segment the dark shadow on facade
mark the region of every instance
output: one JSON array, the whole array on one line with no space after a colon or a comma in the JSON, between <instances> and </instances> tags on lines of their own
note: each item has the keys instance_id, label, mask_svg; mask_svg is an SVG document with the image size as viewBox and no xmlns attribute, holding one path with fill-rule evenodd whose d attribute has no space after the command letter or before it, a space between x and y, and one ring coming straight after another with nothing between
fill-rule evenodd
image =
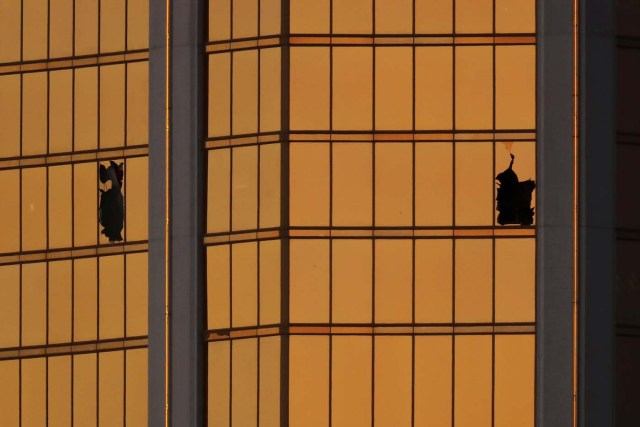
<instances>
[{"instance_id":1,"label":"dark shadow on facade","mask_svg":"<svg viewBox=\"0 0 640 427\"><path fill-rule=\"evenodd\" d=\"M117 164L111 160L109 168L102 165L99 166L99 175L101 183L111 182L111 186L107 191L99 189L100 193L99 220L100 224L104 227L101 233L107 237L111 243L123 240L121 233L123 228L124 216L124 200L122 192L123 175L123 163Z\"/></svg>"},{"instance_id":2,"label":"dark shadow on facade","mask_svg":"<svg viewBox=\"0 0 640 427\"><path fill-rule=\"evenodd\" d=\"M520 182L516 173L514 172L513 167L515 156L511 153L511 161L509 167L495 177L499 184L497 192L497 210L499 213L497 221L500 225L515 224L528 226L533 224L534 212L534 208L531 207L532 193L536 186L535 181L530 179L522 182Z\"/></svg>"}]
</instances>

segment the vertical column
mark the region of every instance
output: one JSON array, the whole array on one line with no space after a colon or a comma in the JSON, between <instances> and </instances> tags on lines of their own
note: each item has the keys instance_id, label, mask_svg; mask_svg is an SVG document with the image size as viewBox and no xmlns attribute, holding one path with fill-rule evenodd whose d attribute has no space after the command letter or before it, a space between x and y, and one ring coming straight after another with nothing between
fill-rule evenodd
<instances>
[{"instance_id":1,"label":"vertical column","mask_svg":"<svg viewBox=\"0 0 640 427\"><path fill-rule=\"evenodd\" d=\"M150 308L149 419L150 425L163 425L165 413L165 369L167 358L170 365L169 406L171 425L189 426L204 425L204 400L203 315L204 311L202 250L200 240L202 230L203 186L201 143L203 136L206 92L204 88L202 51L204 2L196 0L185 2L172 2L170 12L170 59L169 76L166 75L166 0L152 0L150 11L151 54L150 77L150 266ZM165 353L165 314L166 254L169 250L170 322L170 354ZM170 100L169 141L165 139L165 98L167 86ZM170 238L168 249L165 242L166 201L169 197ZM164 160L167 142L170 146L169 166ZM169 189L165 185L167 166L170 172Z\"/></svg>"}]
</instances>

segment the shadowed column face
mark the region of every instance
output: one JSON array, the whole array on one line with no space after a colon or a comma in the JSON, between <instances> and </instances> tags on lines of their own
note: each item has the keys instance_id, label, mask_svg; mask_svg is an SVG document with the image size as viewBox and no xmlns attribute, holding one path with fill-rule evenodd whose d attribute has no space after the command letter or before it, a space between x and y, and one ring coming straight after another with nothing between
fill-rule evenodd
<instances>
[{"instance_id":1,"label":"shadowed column face","mask_svg":"<svg viewBox=\"0 0 640 427\"><path fill-rule=\"evenodd\" d=\"M209 372L209 426L248 425L335 426L415 425L533 426L535 310L536 137L535 120L535 0L401 0L289 0L210 0L208 44L208 179L206 236ZM283 27L289 32L286 46L277 36Z\"/></svg>"},{"instance_id":2,"label":"shadowed column face","mask_svg":"<svg viewBox=\"0 0 640 427\"><path fill-rule=\"evenodd\" d=\"M2 209L0 216L0 362L0 426L28 426L88 424L141 426L147 424L147 305L148 127L147 120L148 82L148 2L144 0L113 1L83 0L6 0L0 7L0 173Z\"/></svg>"}]
</instances>

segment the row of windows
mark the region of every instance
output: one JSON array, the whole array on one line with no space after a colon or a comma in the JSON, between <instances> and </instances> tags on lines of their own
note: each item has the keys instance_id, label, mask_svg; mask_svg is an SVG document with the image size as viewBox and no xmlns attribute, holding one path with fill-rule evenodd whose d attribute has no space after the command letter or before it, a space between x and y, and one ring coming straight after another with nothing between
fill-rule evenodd
<instances>
[{"instance_id":1,"label":"row of windows","mask_svg":"<svg viewBox=\"0 0 640 427\"><path fill-rule=\"evenodd\" d=\"M0 157L13 157L120 147L127 145L146 145L148 140L148 61L132 63L44 72L4 75L0 76L0 114L3 118L3 125L0 129Z\"/></svg>"},{"instance_id":2,"label":"row of windows","mask_svg":"<svg viewBox=\"0 0 640 427\"><path fill-rule=\"evenodd\" d=\"M147 426L147 349L137 349L101 353L5 361L0 361L0 424L5 427L78 426Z\"/></svg>"},{"instance_id":3,"label":"row of windows","mask_svg":"<svg viewBox=\"0 0 640 427\"><path fill-rule=\"evenodd\" d=\"M4 0L0 5L0 63L37 60L104 53L148 48L149 16L148 0Z\"/></svg>"},{"instance_id":4,"label":"row of windows","mask_svg":"<svg viewBox=\"0 0 640 427\"><path fill-rule=\"evenodd\" d=\"M140 336L147 336L147 253L133 254L19 265L0 266L0 348L25 347Z\"/></svg>"},{"instance_id":5,"label":"row of windows","mask_svg":"<svg viewBox=\"0 0 640 427\"><path fill-rule=\"evenodd\" d=\"M292 323L404 323L510 323L535 321L535 239L514 239L376 239L293 239L290 243L290 257L289 318ZM224 329L278 323L280 314L280 246L278 240L214 246L207 248L208 286L208 329Z\"/></svg>"},{"instance_id":6,"label":"row of windows","mask_svg":"<svg viewBox=\"0 0 640 427\"><path fill-rule=\"evenodd\" d=\"M108 237L100 233L98 219L99 189L107 190L108 183L99 185L99 163L90 162L55 166L4 170L0 170L0 181L2 185L0 193L5 204L0 213L0 253L4 253L87 246L109 243ZM119 163L124 162L124 170L123 191L125 199L125 222L122 236L125 240L134 241L146 240L148 233L148 157L139 157L115 161Z\"/></svg>"},{"instance_id":7,"label":"row of windows","mask_svg":"<svg viewBox=\"0 0 640 427\"><path fill-rule=\"evenodd\" d=\"M290 30L292 34L399 34L504 33L535 33L535 0L442 0L290 0ZM255 37L280 33L280 2L276 0L209 0L209 40L214 41Z\"/></svg>"},{"instance_id":8,"label":"row of windows","mask_svg":"<svg viewBox=\"0 0 640 427\"><path fill-rule=\"evenodd\" d=\"M391 142L377 143L350 142L346 143L291 143L290 148L290 221L293 226L456 226L490 226L495 224L495 176L510 166L510 153L515 155L514 168L520 180L535 179L535 144L528 142L491 143L487 142L423 143ZM209 150L208 197L208 232L213 233L279 226L280 202L280 144Z\"/></svg>"},{"instance_id":9,"label":"row of windows","mask_svg":"<svg viewBox=\"0 0 640 427\"><path fill-rule=\"evenodd\" d=\"M493 336L477 336L359 337L291 336L289 359L289 425L310 427L349 426L471 425L481 427L534 426L534 336ZM279 426L279 337L210 343L209 348L209 427L219 427L232 425L255 426Z\"/></svg>"}]
</instances>

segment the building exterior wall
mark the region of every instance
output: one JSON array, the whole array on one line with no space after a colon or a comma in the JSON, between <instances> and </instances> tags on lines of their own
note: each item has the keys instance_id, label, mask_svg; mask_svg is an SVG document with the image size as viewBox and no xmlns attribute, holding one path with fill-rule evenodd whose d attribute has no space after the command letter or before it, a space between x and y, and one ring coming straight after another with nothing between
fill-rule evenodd
<instances>
[{"instance_id":1,"label":"building exterior wall","mask_svg":"<svg viewBox=\"0 0 640 427\"><path fill-rule=\"evenodd\" d=\"M0 225L0 420L1 426L88 425L145 425L147 418L147 201L148 149L147 130L148 6L146 1L34 1L6 0L0 6L0 171L2 210ZM121 242L110 243L98 225L99 190L108 191L108 184L99 182L98 165L109 166L110 160L124 165L124 197L127 213Z\"/></svg>"}]
</instances>

